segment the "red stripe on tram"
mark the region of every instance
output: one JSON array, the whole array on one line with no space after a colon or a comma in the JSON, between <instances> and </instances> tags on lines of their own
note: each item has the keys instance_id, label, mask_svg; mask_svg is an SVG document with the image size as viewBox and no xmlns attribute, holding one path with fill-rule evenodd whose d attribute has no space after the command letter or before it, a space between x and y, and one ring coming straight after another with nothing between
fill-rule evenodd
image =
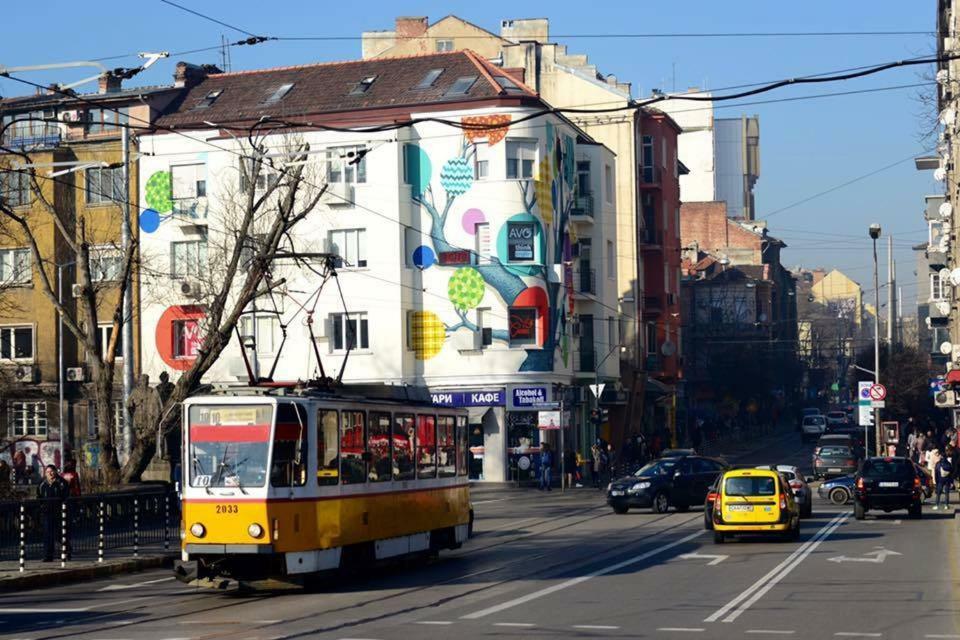
<instances>
[{"instance_id":1,"label":"red stripe on tram","mask_svg":"<svg viewBox=\"0 0 960 640\"><path fill-rule=\"evenodd\" d=\"M248 425L234 425L230 426L195 424L190 426L190 439L195 442L261 442L269 440L270 424Z\"/></svg>"}]
</instances>

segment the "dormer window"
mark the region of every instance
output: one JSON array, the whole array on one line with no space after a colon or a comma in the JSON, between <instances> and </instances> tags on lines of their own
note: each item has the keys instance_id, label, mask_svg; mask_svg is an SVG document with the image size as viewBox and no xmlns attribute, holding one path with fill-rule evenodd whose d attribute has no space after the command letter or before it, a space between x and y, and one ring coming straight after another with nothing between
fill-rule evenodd
<instances>
[{"instance_id":1,"label":"dormer window","mask_svg":"<svg viewBox=\"0 0 960 640\"><path fill-rule=\"evenodd\" d=\"M448 96L457 95L464 95L468 93L477 80L477 76L464 76L456 79L448 91L444 94Z\"/></svg>"},{"instance_id":2,"label":"dormer window","mask_svg":"<svg viewBox=\"0 0 960 640\"><path fill-rule=\"evenodd\" d=\"M222 89L218 89L209 92L197 103L194 109L203 109L208 108L222 95L223 91Z\"/></svg>"},{"instance_id":3,"label":"dormer window","mask_svg":"<svg viewBox=\"0 0 960 640\"><path fill-rule=\"evenodd\" d=\"M416 85L415 89L425 89L434 85L439 76L443 73L444 69L430 69L420 82Z\"/></svg>"},{"instance_id":4,"label":"dormer window","mask_svg":"<svg viewBox=\"0 0 960 640\"><path fill-rule=\"evenodd\" d=\"M503 89L508 92L516 92L521 91L521 88L510 78L506 76L496 76L495 80L499 86Z\"/></svg>"},{"instance_id":5,"label":"dormer window","mask_svg":"<svg viewBox=\"0 0 960 640\"><path fill-rule=\"evenodd\" d=\"M376 80L379 76L373 75L365 77L359 81L355 87L351 90L349 95L360 95L365 94Z\"/></svg>"},{"instance_id":6,"label":"dormer window","mask_svg":"<svg viewBox=\"0 0 960 640\"><path fill-rule=\"evenodd\" d=\"M278 102L284 98L290 91L294 85L293 83L287 83L281 85L273 90L271 92L262 104L273 104Z\"/></svg>"}]
</instances>

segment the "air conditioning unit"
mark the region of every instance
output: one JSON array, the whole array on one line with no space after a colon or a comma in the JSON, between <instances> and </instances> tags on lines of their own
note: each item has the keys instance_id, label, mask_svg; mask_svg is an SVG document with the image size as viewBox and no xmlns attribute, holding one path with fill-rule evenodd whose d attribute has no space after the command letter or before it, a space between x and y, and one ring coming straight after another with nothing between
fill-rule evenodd
<instances>
[{"instance_id":1,"label":"air conditioning unit","mask_svg":"<svg viewBox=\"0 0 960 640\"><path fill-rule=\"evenodd\" d=\"M83 297L84 293L83 286L80 284L73 284L71 288L72 298L79 298Z\"/></svg>"},{"instance_id":2,"label":"air conditioning unit","mask_svg":"<svg viewBox=\"0 0 960 640\"><path fill-rule=\"evenodd\" d=\"M23 364L17 366L14 372L14 378L21 383L35 383L39 381L39 370L37 366Z\"/></svg>"},{"instance_id":3,"label":"air conditioning unit","mask_svg":"<svg viewBox=\"0 0 960 640\"><path fill-rule=\"evenodd\" d=\"M180 280L179 286L181 295L195 299L199 299L201 295L201 286L199 282L192 280Z\"/></svg>"},{"instance_id":4,"label":"air conditioning unit","mask_svg":"<svg viewBox=\"0 0 960 640\"><path fill-rule=\"evenodd\" d=\"M939 407L948 408L957 406L957 392L953 390L944 390L937 393L934 398L935 402L935 406Z\"/></svg>"},{"instance_id":5,"label":"air conditioning unit","mask_svg":"<svg viewBox=\"0 0 960 640\"><path fill-rule=\"evenodd\" d=\"M66 380L70 382L85 382L85 372L83 367L70 367L66 369Z\"/></svg>"},{"instance_id":6,"label":"air conditioning unit","mask_svg":"<svg viewBox=\"0 0 960 640\"><path fill-rule=\"evenodd\" d=\"M64 122L77 123L82 122L84 117L84 112L77 110L67 110L62 113L62 119Z\"/></svg>"},{"instance_id":7,"label":"air conditioning unit","mask_svg":"<svg viewBox=\"0 0 960 640\"><path fill-rule=\"evenodd\" d=\"M45 120L56 120L56 109L52 107L48 107L43 109L42 114L42 118Z\"/></svg>"},{"instance_id":8,"label":"air conditioning unit","mask_svg":"<svg viewBox=\"0 0 960 640\"><path fill-rule=\"evenodd\" d=\"M355 190L353 184L339 183L329 183L323 196L323 202L329 206L354 206Z\"/></svg>"}]
</instances>

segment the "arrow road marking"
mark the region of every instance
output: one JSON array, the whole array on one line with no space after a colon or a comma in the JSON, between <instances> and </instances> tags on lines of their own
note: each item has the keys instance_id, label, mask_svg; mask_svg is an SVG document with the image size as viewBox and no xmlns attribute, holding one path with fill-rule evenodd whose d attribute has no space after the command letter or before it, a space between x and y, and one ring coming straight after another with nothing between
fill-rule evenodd
<instances>
[{"instance_id":1,"label":"arrow road marking","mask_svg":"<svg viewBox=\"0 0 960 640\"><path fill-rule=\"evenodd\" d=\"M175 579L172 577L165 577L163 578L157 579L130 584L114 584L98 589L99 592L114 591L130 589Z\"/></svg>"},{"instance_id":2,"label":"arrow road marking","mask_svg":"<svg viewBox=\"0 0 960 640\"><path fill-rule=\"evenodd\" d=\"M880 564L884 562L887 557L892 556L899 556L903 554L880 547L879 546L876 551L868 552L862 557L857 557L839 556L826 559L831 562L839 563L844 562L863 562Z\"/></svg>"},{"instance_id":3,"label":"arrow road marking","mask_svg":"<svg viewBox=\"0 0 960 640\"><path fill-rule=\"evenodd\" d=\"M693 553L678 555L679 559L711 559L707 564L709 566L713 566L717 565L730 556L728 555L717 555Z\"/></svg>"}]
</instances>

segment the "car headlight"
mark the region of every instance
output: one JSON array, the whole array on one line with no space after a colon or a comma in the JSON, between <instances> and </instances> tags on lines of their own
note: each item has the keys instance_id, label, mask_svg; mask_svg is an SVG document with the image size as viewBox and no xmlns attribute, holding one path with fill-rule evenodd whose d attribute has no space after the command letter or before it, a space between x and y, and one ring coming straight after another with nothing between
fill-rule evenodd
<instances>
[{"instance_id":1,"label":"car headlight","mask_svg":"<svg viewBox=\"0 0 960 640\"><path fill-rule=\"evenodd\" d=\"M206 531L204 526L200 523L193 523L190 528L190 532L193 536L197 538L201 538L205 536Z\"/></svg>"},{"instance_id":2,"label":"car headlight","mask_svg":"<svg viewBox=\"0 0 960 640\"><path fill-rule=\"evenodd\" d=\"M263 535L264 531L262 526L256 523L251 523L248 528L248 533L251 537L255 538L259 538Z\"/></svg>"},{"instance_id":3,"label":"car headlight","mask_svg":"<svg viewBox=\"0 0 960 640\"><path fill-rule=\"evenodd\" d=\"M607 491L609 492L611 489L613 485L612 482L608 484Z\"/></svg>"},{"instance_id":4,"label":"car headlight","mask_svg":"<svg viewBox=\"0 0 960 640\"><path fill-rule=\"evenodd\" d=\"M632 485L630 489L631 492L636 492L647 489L652 485L649 481L642 481L644 482L639 482Z\"/></svg>"}]
</instances>

